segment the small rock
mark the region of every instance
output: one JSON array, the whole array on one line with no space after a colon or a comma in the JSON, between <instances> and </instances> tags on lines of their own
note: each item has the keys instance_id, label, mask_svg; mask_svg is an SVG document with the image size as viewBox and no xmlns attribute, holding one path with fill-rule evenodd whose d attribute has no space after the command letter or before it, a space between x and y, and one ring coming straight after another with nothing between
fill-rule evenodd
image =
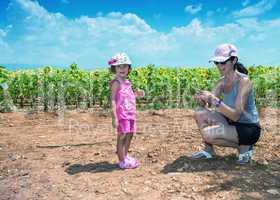
<instances>
[{"instance_id":1,"label":"small rock","mask_svg":"<svg viewBox=\"0 0 280 200\"><path fill-rule=\"evenodd\" d=\"M143 191L145 192L149 191L149 187L144 187Z\"/></svg>"},{"instance_id":2,"label":"small rock","mask_svg":"<svg viewBox=\"0 0 280 200\"><path fill-rule=\"evenodd\" d=\"M262 195L258 192L251 192L247 194L248 196L254 199L261 199L262 197Z\"/></svg>"},{"instance_id":3,"label":"small rock","mask_svg":"<svg viewBox=\"0 0 280 200\"><path fill-rule=\"evenodd\" d=\"M264 160L263 160L262 164L264 165L268 165L269 164L268 161Z\"/></svg>"},{"instance_id":4,"label":"small rock","mask_svg":"<svg viewBox=\"0 0 280 200\"><path fill-rule=\"evenodd\" d=\"M267 191L267 192L273 195L279 195L280 193L279 194L278 190L274 189L270 189L268 190Z\"/></svg>"},{"instance_id":5,"label":"small rock","mask_svg":"<svg viewBox=\"0 0 280 200\"><path fill-rule=\"evenodd\" d=\"M152 162L153 163L157 163L159 161L157 159L153 159Z\"/></svg>"},{"instance_id":6,"label":"small rock","mask_svg":"<svg viewBox=\"0 0 280 200\"><path fill-rule=\"evenodd\" d=\"M25 170L23 171L21 171L19 175L21 176L25 176L29 175L30 172Z\"/></svg>"},{"instance_id":7,"label":"small rock","mask_svg":"<svg viewBox=\"0 0 280 200\"><path fill-rule=\"evenodd\" d=\"M150 185L151 183L152 182L148 180L143 183L146 185Z\"/></svg>"},{"instance_id":8,"label":"small rock","mask_svg":"<svg viewBox=\"0 0 280 200\"><path fill-rule=\"evenodd\" d=\"M197 192L198 191L196 187L192 187L192 191L195 192Z\"/></svg>"},{"instance_id":9,"label":"small rock","mask_svg":"<svg viewBox=\"0 0 280 200\"><path fill-rule=\"evenodd\" d=\"M170 176L174 176L179 175L182 173L175 172L171 172L166 175Z\"/></svg>"},{"instance_id":10,"label":"small rock","mask_svg":"<svg viewBox=\"0 0 280 200\"><path fill-rule=\"evenodd\" d=\"M147 155L147 157L152 158L153 157L153 153L151 152L150 151Z\"/></svg>"},{"instance_id":11,"label":"small rock","mask_svg":"<svg viewBox=\"0 0 280 200\"><path fill-rule=\"evenodd\" d=\"M157 173L153 171L150 171L151 176L152 175L156 175Z\"/></svg>"},{"instance_id":12,"label":"small rock","mask_svg":"<svg viewBox=\"0 0 280 200\"><path fill-rule=\"evenodd\" d=\"M62 151L67 151L71 150L71 146L63 146L62 149Z\"/></svg>"},{"instance_id":13,"label":"small rock","mask_svg":"<svg viewBox=\"0 0 280 200\"><path fill-rule=\"evenodd\" d=\"M16 154L10 154L9 156L12 161L14 161L18 159L19 157L20 159L20 156Z\"/></svg>"},{"instance_id":14,"label":"small rock","mask_svg":"<svg viewBox=\"0 0 280 200\"><path fill-rule=\"evenodd\" d=\"M64 167L70 165L70 162L66 161L64 163L63 161L62 167Z\"/></svg>"}]
</instances>

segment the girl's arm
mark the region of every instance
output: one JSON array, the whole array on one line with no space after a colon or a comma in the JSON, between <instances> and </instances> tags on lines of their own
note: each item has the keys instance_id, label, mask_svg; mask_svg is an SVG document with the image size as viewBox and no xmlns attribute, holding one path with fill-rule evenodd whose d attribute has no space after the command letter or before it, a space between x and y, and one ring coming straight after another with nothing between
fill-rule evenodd
<instances>
[{"instance_id":1,"label":"girl's arm","mask_svg":"<svg viewBox=\"0 0 280 200\"><path fill-rule=\"evenodd\" d=\"M115 102L117 90L119 89L120 83L117 81L113 81L113 82L110 87L111 95L110 94L111 100L112 116L112 123L114 128L118 126L118 123L116 109L116 100Z\"/></svg>"},{"instance_id":2,"label":"girl's arm","mask_svg":"<svg viewBox=\"0 0 280 200\"><path fill-rule=\"evenodd\" d=\"M217 109L217 111L221 113L230 119L234 121L237 121L240 117L242 112L243 112L246 105L247 100L249 92L252 86L252 85L249 79L247 78L241 78L239 84L238 93L236 98L235 107L236 108L232 108L228 106L222 102L215 96L211 96L211 100L213 104L218 106Z\"/></svg>"}]
</instances>

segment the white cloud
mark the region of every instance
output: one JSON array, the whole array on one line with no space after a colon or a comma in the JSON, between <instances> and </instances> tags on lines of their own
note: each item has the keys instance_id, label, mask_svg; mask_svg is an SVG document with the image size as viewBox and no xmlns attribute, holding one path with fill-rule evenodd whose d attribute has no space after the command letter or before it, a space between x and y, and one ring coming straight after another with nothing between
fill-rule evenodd
<instances>
[{"instance_id":1,"label":"white cloud","mask_svg":"<svg viewBox=\"0 0 280 200\"><path fill-rule=\"evenodd\" d=\"M243 18L224 25L216 26L207 25L196 18L184 26L174 27L167 33L162 33L152 28L143 19L132 13L127 13L113 12L95 17L82 16L75 19L69 19L60 13L50 13L36 2L28 0L16 0L14 6L19 5L19 11L25 13L24 18L17 18L16 24L11 24L7 29L0 29L0 56L6 59L0 61L7 63L45 64L57 66L67 66L73 62L84 68L101 67L105 67L107 59L117 52L124 51L128 53L132 60L135 66L144 65L151 63L158 65L177 66L208 66L208 59L212 54L215 47L220 43L229 42L236 44L240 51L241 61L243 57L247 64L280 64L280 49L279 45L280 25L280 19L265 21L261 21L251 18ZM263 52L270 52L268 55ZM10 37L14 39L7 39Z\"/></svg>"},{"instance_id":2,"label":"white cloud","mask_svg":"<svg viewBox=\"0 0 280 200\"><path fill-rule=\"evenodd\" d=\"M199 5L189 5L185 7L185 12L189 13L193 15L197 13L202 10L202 4L197 4Z\"/></svg>"},{"instance_id":3,"label":"white cloud","mask_svg":"<svg viewBox=\"0 0 280 200\"><path fill-rule=\"evenodd\" d=\"M0 38L2 38L6 36L7 34L7 32L2 29L0 29Z\"/></svg>"},{"instance_id":4,"label":"white cloud","mask_svg":"<svg viewBox=\"0 0 280 200\"><path fill-rule=\"evenodd\" d=\"M243 9L239 11L235 11L232 13L234 17L242 17L257 16L266 12L272 9L273 7L277 2L277 0L262 0L257 3L253 5L246 7Z\"/></svg>"},{"instance_id":5,"label":"white cloud","mask_svg":"<svg viewBox=\"0 0 280 200\"><path fill-rule=\"evenodd\" d=\"M12 56L13 51L11 47L9 45L5 40L5 38L7 35L9 31L9 27L10 29L9 25L6 30L2 29L0 29L0 48L1 62L3 63L10 60L11 58L11 54Z\"/></svg>"},{"instance_id":6,"label":"white cloud","mask_svg":"<svg viewBox=\"0 0 280 200\"><path fill-rule=\"evenodd\" d=\"M23 0L15 0L22 9L30 14L34 15L35 16L40 17L48 15L47 9L46 11L43 7L41 7L37 1Z\"/></svg>"}]
</instances>

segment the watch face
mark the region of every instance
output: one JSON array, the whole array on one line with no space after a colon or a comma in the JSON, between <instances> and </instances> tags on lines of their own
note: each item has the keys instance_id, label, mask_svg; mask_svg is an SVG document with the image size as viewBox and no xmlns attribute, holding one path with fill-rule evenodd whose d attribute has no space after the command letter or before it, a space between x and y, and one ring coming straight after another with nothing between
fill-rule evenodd
<instances>
[{"instance_id":1,"label":"watch face","mask_svg":"<svg viewBox=\"0 0 280 200\"><path fill-rule=\"evenodd\" d=\"M215 106L218 107L220 106L222 101L219 99L220 100L215 100Z\"/></svg>"}]
</instances>

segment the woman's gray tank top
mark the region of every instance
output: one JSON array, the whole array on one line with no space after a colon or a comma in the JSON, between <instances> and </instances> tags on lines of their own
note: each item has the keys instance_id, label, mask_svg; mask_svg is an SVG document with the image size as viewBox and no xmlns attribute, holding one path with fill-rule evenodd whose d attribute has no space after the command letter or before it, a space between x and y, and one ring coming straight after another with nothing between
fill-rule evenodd
<instances>
[{"instance_id":1,"label":"woman's gray tank top","mask_svg":"<svg viewBox=\"0 0 280 200\"><path fill-rule=\"evenodd\" d=\"M236 122L245 123L254 123L258 124L259 122L259 117L257 109L255 104L254 93L253 88L251 88L247 99L247 104L246 102L244 111L242 111L241 115L238 121ZM229 92L225 93L224 91L224 103L229 106L233 108L235 108L236 97L237 97L238 92L238 88L240 79L239 79L235 81L234 82L232 88ZM245 77L247 77L247 75L239 73L241 74L238 75Z\"/></svg>"}]
</instances>

